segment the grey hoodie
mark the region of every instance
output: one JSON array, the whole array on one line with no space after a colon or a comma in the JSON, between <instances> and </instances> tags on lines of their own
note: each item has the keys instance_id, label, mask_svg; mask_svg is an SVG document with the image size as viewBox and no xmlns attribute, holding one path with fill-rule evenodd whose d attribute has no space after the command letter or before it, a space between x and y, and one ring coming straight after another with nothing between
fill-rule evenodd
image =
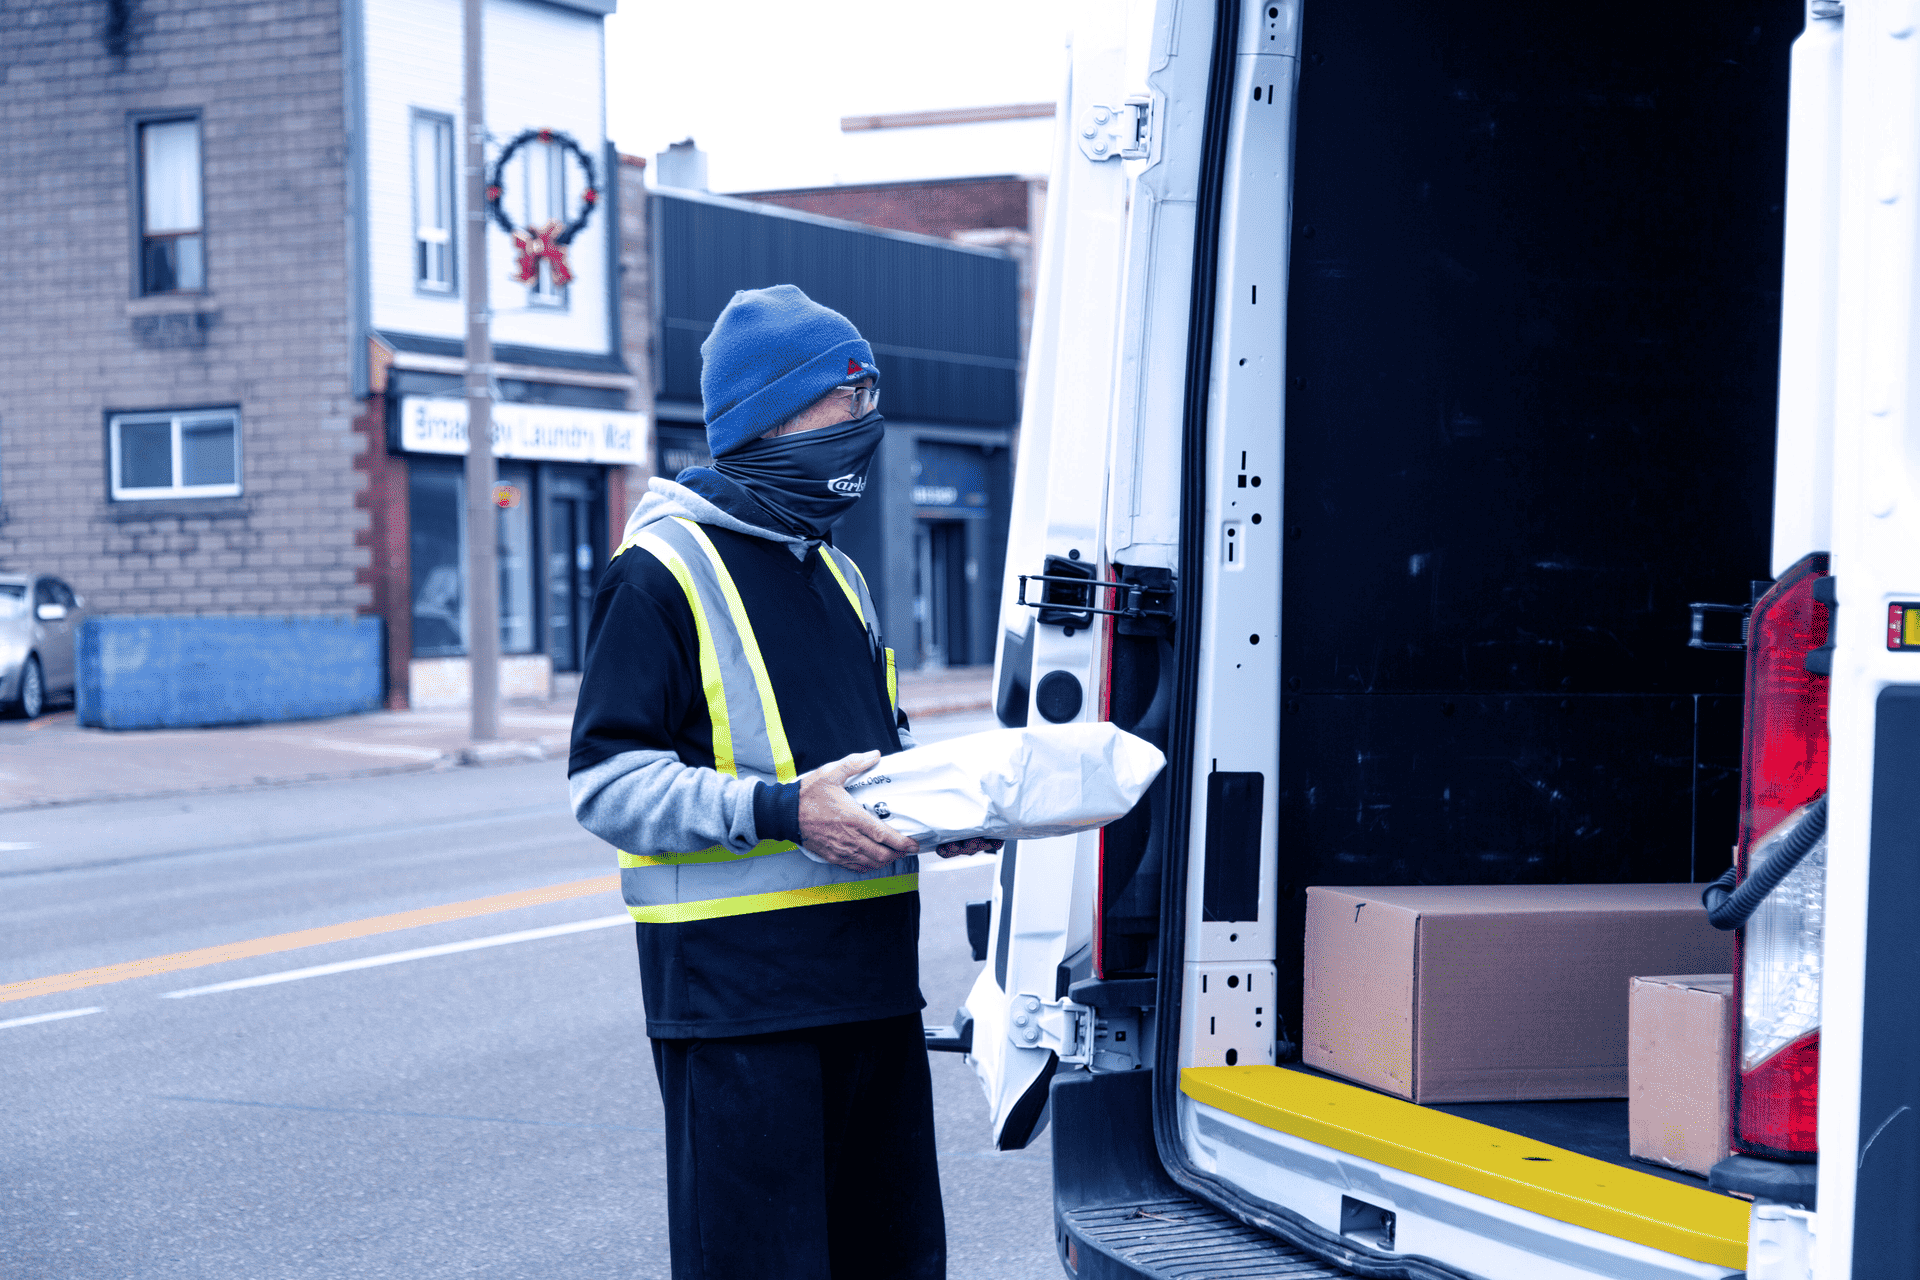
<instances>
[{"instance_id":1,"label":"grey hoodie","mask_svg":"<svg viewBox=\"0 0 1920 1280\"><path fill-rule=\"evenodd\" d=\"M711 768L684 764L673 751L636 750L617 754L568 778L575 818L585 829L622 850L651 853L723 847L745 851L759 842L754 813L755 781L727 777ZM802 560L819 542L748 523L677 482L655 477L630 517L623 534L623 545L656 522L677 516L785 545ZM902 747L915 745L907 730L899 730Z\"/></svg>"}]
</instances>

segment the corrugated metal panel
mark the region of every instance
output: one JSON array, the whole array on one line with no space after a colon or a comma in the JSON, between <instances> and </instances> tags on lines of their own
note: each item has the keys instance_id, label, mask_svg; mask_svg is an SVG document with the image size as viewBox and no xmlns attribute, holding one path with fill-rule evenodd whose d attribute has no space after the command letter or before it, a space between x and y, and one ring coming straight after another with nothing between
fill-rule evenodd
<instances>
[{"instance_id":1,"label":"corrugated metal panel","mask_svg":"<svg viewBox=\"0 0 1920 1280\"><path fill-rule=\"evenodd\" d=\"M1019 357L1017 268L1012 258L662 194L657 247L662 285L662 399L699 401L700 344L735 290L792 282L816 300L847 315L874 347L884 378L883 410L888 416L927 421L1007 424L1018 418L1016 375Z\"/></svg>"}]
</instances>

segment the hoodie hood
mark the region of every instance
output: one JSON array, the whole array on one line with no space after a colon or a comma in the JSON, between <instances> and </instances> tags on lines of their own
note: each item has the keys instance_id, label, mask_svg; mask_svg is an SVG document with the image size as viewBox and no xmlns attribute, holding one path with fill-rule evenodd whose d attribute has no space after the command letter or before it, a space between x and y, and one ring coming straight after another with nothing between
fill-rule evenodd
<instances>
[{"instance_id":1,"label":"hoodie hood","mask_svg":"<svg viewBox=\"0 0 1920 1280\"><path fill-rule=\"evenodd\" d=\"M656 477L648 481L648 491L633 510L624 530L622 544L630 542L649 526L661 520L678 517L787 545L797 558L802 558L821 540L806 538L751 522L677 481ZM730 504L744 510L752 510L743 504Z\"/></svg>"}]
</instances>

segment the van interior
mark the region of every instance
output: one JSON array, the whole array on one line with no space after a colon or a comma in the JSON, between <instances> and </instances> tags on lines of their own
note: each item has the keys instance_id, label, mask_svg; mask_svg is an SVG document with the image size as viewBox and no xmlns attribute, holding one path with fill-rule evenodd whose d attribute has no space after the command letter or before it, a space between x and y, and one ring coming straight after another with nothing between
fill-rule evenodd
<instances>
[{"instance_id":1,"label":"van interior","mask_svg":"<svg viewBox=\"0 0 1920 1280\"><path fill-rule=\"evenodd\" d=\"M1297 1071L1308 885L1699 883L1727 869L1736 837L1743 681L1741 655L1688 647L1690 602L1744 604L1769 567L1790 44L1805 23L1800 0L1719 1L1643 14L1554 5L1372 1L1305 6L1291 226L1276 216L1272 234L1291 236L1284 475L1252 479L1283 488L1285 527L1280 661L1284 684L1278 789L1280 1057ZM1163 848L1145 812L1107 830L1101 948L1108 979L1155 971ZM1442 1110L1695 1187L1705 1180L1629 1159L1625 1100L1448 1104ZM1165 742L1163 676L1175 657L1164 637L1116 635L1110 706L1114 721Z\"/></svg>"}]
</instances>

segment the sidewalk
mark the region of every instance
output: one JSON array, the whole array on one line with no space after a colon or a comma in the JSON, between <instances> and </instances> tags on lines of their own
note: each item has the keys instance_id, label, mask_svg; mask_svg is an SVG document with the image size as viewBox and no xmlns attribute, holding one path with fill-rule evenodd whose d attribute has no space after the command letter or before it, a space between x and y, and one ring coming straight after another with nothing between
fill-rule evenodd
<instances>
[{"instance_id":1,"label":"sidewalk","mask_svg":"<svg viewBox=\"0 0 1920 1280\"><path fill-rule=\"evenodd\" d=\"M506 705L501 709L499 741L475 745L469 741L466 707L376 713L325 720L212 729L114 732L80 728L72 710L54 712L31 722L0 722L0 811L107 800L284 785L324 780L565 758L569 744L574 701L570 694L547 702ZM911 718L981 710L991 706L991 667L976 667L900 675L901 704Z\"/></svg>"}]
</instances>

